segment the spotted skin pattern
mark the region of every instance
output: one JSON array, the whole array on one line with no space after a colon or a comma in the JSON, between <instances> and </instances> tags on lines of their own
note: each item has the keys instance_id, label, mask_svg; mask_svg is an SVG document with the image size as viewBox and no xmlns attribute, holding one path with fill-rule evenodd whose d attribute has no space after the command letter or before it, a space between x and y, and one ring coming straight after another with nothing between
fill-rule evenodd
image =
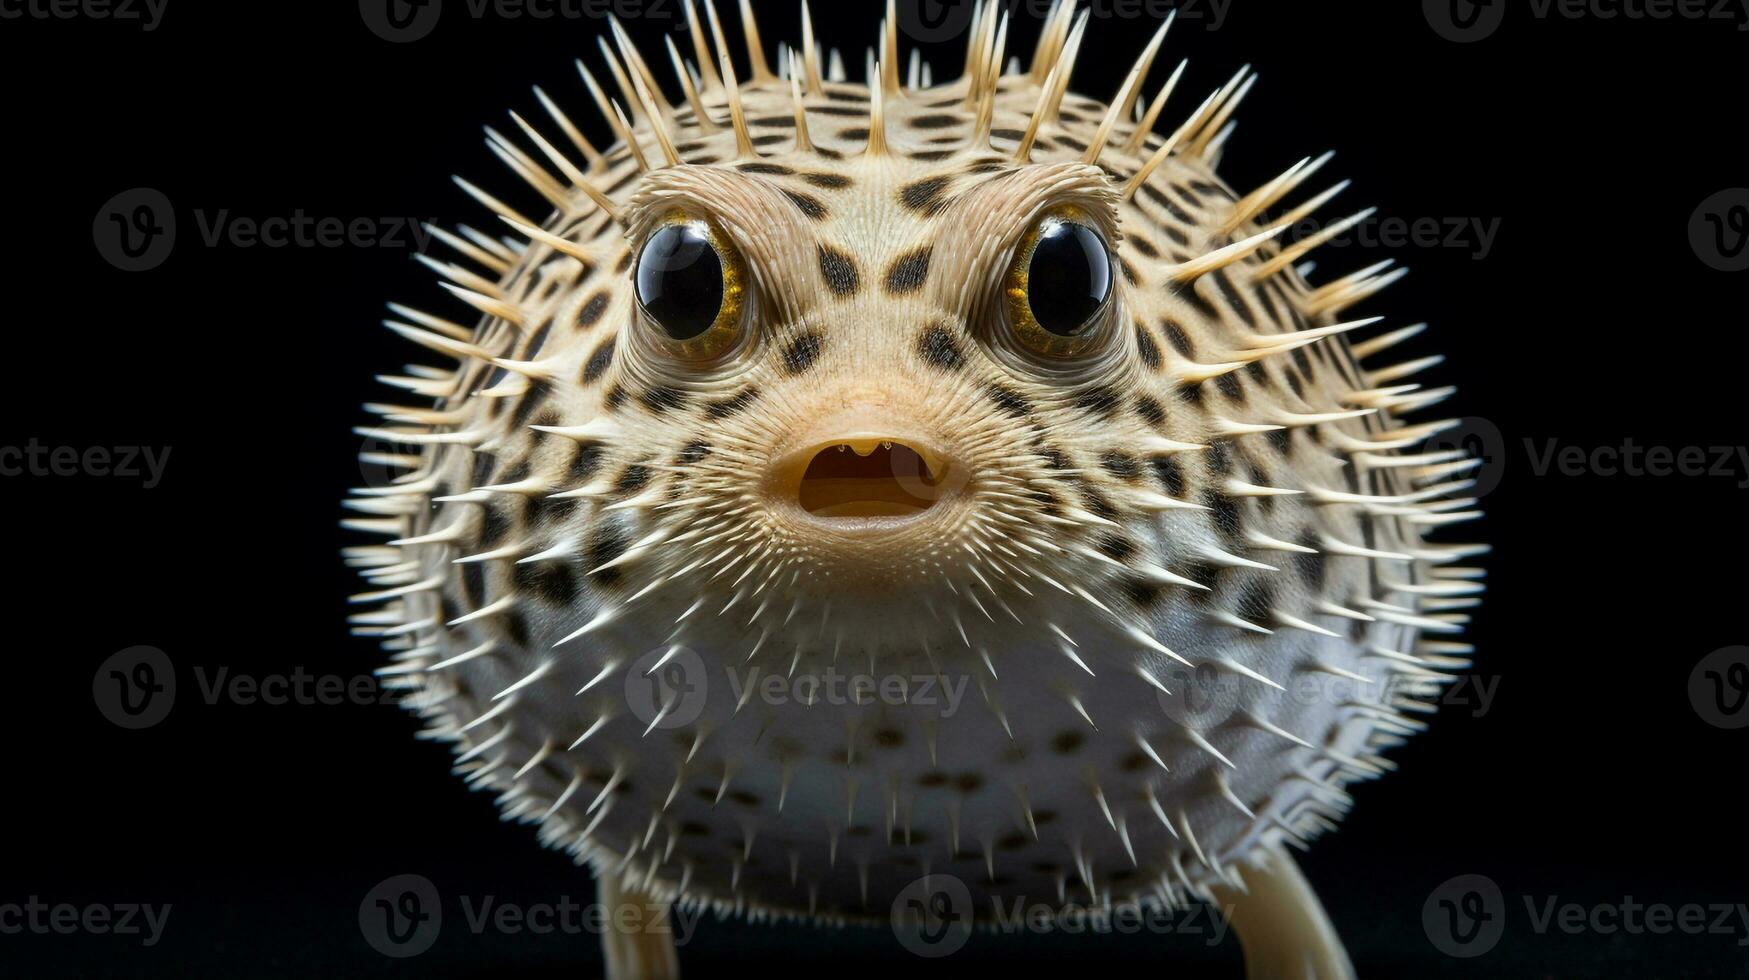
<instances>
[{"instance_id":1,"label":"spotted skin pattern","mask_svg":"<svg viewBox=\"0 0 1749 980\"><path fill-rule=\"evenodd\" d=\"M883 919L898 892L925 872L957 876L981 909L1016 900L1179 904L1232 877L1261 848L1315 837L1347 808L1343 785L1387 768L1379 753L1422 725L1412 717L1469 649L1442 636L1461 627L1480 573L1456 563L1480 549L1425 542L1428 530L1472 515L1459 493L1469 460L1416 448L1443 426L1399 418L1444 397L1369 359L1405 335L1342 316L1394 278L1380 268L1311 285L1282 241L1253 238L1299 216L1289 196L1322 160L1244 195L1215 173L1229 115L1249 84L1236 76L1171 136L1136 122L1151 101L1133 91L1089 164L1108 105L1070 93L1050 112L1049 87L1081 41L1071 5L1048 20L1032 71L996 74L995 18L979 15L970 78L928 88L831 82L797 61L806 132L798 130L792 83L763 68L728 91L715 67L701 70L697 101L662 102L623 48L636 150L495 138L501 157L554 206L540 221L476 191L519 235L447 234L454 260L437 263L451 291L482 314L472 328L396 306L393 328L450 360L387 381L435 400L434 408L389 407L372 437L406 446L394 481L356 494L357 526L389 540L347 552L372 585L358 628L384 636L393 681L459 755L459 771L552 846L649 893L751 914ZM1005 329L1000 287L1016 245L1043 213L1068 204L1090 215L1112 244L1118 278L1108 341L1066 364L1028 358ZM963 483L923 519L875 537L824 529L786 503L775 477L797 449L869 425L952 458ZM725 362L699 369L665 355L635 299L631 267L653 223L675 210L710 221L741 256L750 311L745 340ZM862 674L907 683L906 697L811 695L785 679ZM653 690L661 718L636 710L637 690ZM1130 183L1169 138L1174 147L1133 189Z\"/></svg>"}]
</instances>

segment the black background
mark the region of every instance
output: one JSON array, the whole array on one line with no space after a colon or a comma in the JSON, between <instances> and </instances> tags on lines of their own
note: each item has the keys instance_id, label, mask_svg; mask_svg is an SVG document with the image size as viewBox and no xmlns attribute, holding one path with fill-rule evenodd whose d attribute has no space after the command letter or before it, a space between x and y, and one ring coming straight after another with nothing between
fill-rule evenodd
<instances>
[{"instance_id":1,"label":"black background","mask_svg":"<svg viewBox=\"0 0 1749 980\"><path fill-rule=\"evenodd\" d=\"M0 20L0 88L5 94L5 384L0 395L0 445L172 446L162 486L119 478L5 477L7 638L0 717L8 758L0 902L172 903L167 932L154 949L122 936L0 935L0 975L574 975L601 969L592 936L469 934L453 898L438 946L414 961L388 960L364 944L356 921L361 896L387 875L422 873L444 893L525 903L592 900L588 878L448 773L448 749L414 739L415 719L389 706L205 704L193 673L365 675L380 662L372 642L347 636L338 500L359 479L359 403L391 394L369 380L415 356L377 324L389 299L460 315L403 248L205 246L195 215L462 219L489 228L493 220L449 183L458 172L528 209L535 205L481 143L481 123L510 128L505 108L539 114L528 85L538 82L603 137L570 60L593 51L601 19L472 18L457 0L427 38L393 45L367 30L355 2L211 4L172 0L158 28L82 18ZM1217 30L1206 2L1175 26L1148 92L1182 56L1192 60L1171 121L1248 61L1261 71L1222 169L1246 190L1308 154L1339 151L1313 188L1354 177L1340 204L1402 218L1500 220L1493 249L1348 247L1322 252L1319 279L1395 254L1413 273L1359 311L1435 325L1406 352L1450 355L1433 380L1462 385L1448 411L1497 426L1487 519L1466 529L1493 543L1489 597L1474 623L1478 674L1498 685L1489 712L1448 704L1429 732L1394 754L1402 771L1356 789L1356 812L1303 859L1364 976L1744 976L1749 934L1669 936L1534 931L1525 905L1745 902L1741 793L1746 731L1708 725L1688 700L1688 674L1705 654L1743 641L1741 478L1537 474L1524 445L1734 446L1743 443L1739 343L1744 275L1713 271L1690 248L1688 221L1704 198L1745 181L1741 108L1748 37L1731 21L1536 17L1516 3L1492 38L1462 45L1436 34L1418 3L1293 4L1235 0ZM713 976L739 962L851 975L1010 966L1240 976L1238 945L1179 936L981 938L945 961L911 958L885 932L707 921L681 956L692 976ZM140 643L163 648L178 666L178 702L167 721L139 733L112 726L92 703L92 673L109 654ZM1505 894L1505 938L1483 958L1441 955L1423 931L1422 902L1446 879L1474 872L1494 879ZM152 272L118 272L93 247L92 219L114 194L155 187L175 203L176 250ZM1153 25L1103 16L1094 20L1076 89L1111 93ZM821 39L845 49L855 77L880 16L875 3L820 3ZM759 4L767 47L800 36L795 4ZM628 26L644 43L680 26L674 2ZM925 47L943 77L958 72L963 39ZM1038 23L1019 17L1013 50L1030 51Z\"/></svg>"}]
</instances>

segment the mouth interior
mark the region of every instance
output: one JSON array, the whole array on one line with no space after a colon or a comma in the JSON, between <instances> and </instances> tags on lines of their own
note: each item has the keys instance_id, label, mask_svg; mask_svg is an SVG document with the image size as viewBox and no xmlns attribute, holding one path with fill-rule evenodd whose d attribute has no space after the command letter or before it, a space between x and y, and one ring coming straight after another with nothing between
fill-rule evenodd
<instances>
[{"instance_id":1,"label":"mouth interior","mask_svg":"<svg viewBox=\"0 0 1749 980\"><path fill-rule=\"evenodd\" d=\"M815 516L837 518L900 517L921 513L935 503L943 474L934 471L922 455L903 443L886 440L856 440L825 447L814 456L802 477L799 490L799 504Z\"/></svg>"}]
</instances>

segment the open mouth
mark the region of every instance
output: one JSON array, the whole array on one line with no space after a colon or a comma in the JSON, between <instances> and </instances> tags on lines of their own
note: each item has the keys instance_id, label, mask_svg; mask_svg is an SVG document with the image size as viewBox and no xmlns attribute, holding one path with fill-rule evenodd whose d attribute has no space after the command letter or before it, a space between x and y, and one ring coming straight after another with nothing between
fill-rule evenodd
<instances>
[{"instance_id":1,"label":"open mouth","mask_svg":"<svg viewBox=\"0 0 1749 980\"><path fill-rule=\"evenodd\" d=\"M939 460L933 463L924 454L900 441L868 438L847 440L825 446L812 457L801 479L798 496L801 507L815 516L829 518L904 517L922 513L940 499L945 467Z\"/></svg>"}]
</instances>

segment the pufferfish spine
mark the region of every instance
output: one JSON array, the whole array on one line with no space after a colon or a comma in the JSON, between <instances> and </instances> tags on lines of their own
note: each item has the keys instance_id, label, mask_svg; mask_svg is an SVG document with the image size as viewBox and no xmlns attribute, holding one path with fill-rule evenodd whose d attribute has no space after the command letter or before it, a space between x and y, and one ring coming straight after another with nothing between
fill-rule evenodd
<instances>
[{"instance_id":1,"label":"pufferfish spine","mask_svg":"<svg viewBox=\"0 0 1749 980\"><path fill-rule=\"evenodd\" d=\"M597 875L605 901L648 899L734 914L843 923L886 920L916 888L951 880L970 920L996 925L1015 903L1164 909L1212 899L1234 919L1253 976L1351 976L1341 941L1285 851L1331 828L1351 803L1344 785L1379 774L1471 649L1454 639L1481 593L1480 546L1431 543L1430 532L1475 517L1467 455L1427 444L1457 423L1404 419L1450 396L1409 379L1439 360L1377 361L1420 329L1343 316L1403 275L1389 261L1313 286L1307 256L1372 213L1367 210L1291 243L1287 234L1346 188L1346 181L1290 204L1331 157L1305 158L1250 193L1234 193L1215 171L1256 75L1242 68L1165 135L1155 130L1186 72L1182 62L1145 97L1171 18L1161 25L1109 104L1068 92L1089 16L1058 0L1025 69L1008 55L1009 17L996 2L977 7L963 76L940 86L914 56L904 81L893 4L863 85L818 48L805 3L801 42L770 65L747 0L740 7L750 78L738 77L715 7L688 12L692 62L673 41L648 60L615 22L599 69L577 68L614 141L598 149L548 94L534 90L548 130L512 113L522 144L491 128L486 144L551 210L534 217L457 178L504 228L434 230L453 258L426 260L475 325L393 304L389 328L447 361L381 379L433 405L375 405L366 461L398 475L353 494L347 526L387 540L345 553L370 585L353 625L391 652L384 677L456 752L456 771ZM605 940L611 975L670 976L676 955L661 936L639 931ZM664 54L677 84L665 91L650 66Z\"/></svg>"}]
</instances>

